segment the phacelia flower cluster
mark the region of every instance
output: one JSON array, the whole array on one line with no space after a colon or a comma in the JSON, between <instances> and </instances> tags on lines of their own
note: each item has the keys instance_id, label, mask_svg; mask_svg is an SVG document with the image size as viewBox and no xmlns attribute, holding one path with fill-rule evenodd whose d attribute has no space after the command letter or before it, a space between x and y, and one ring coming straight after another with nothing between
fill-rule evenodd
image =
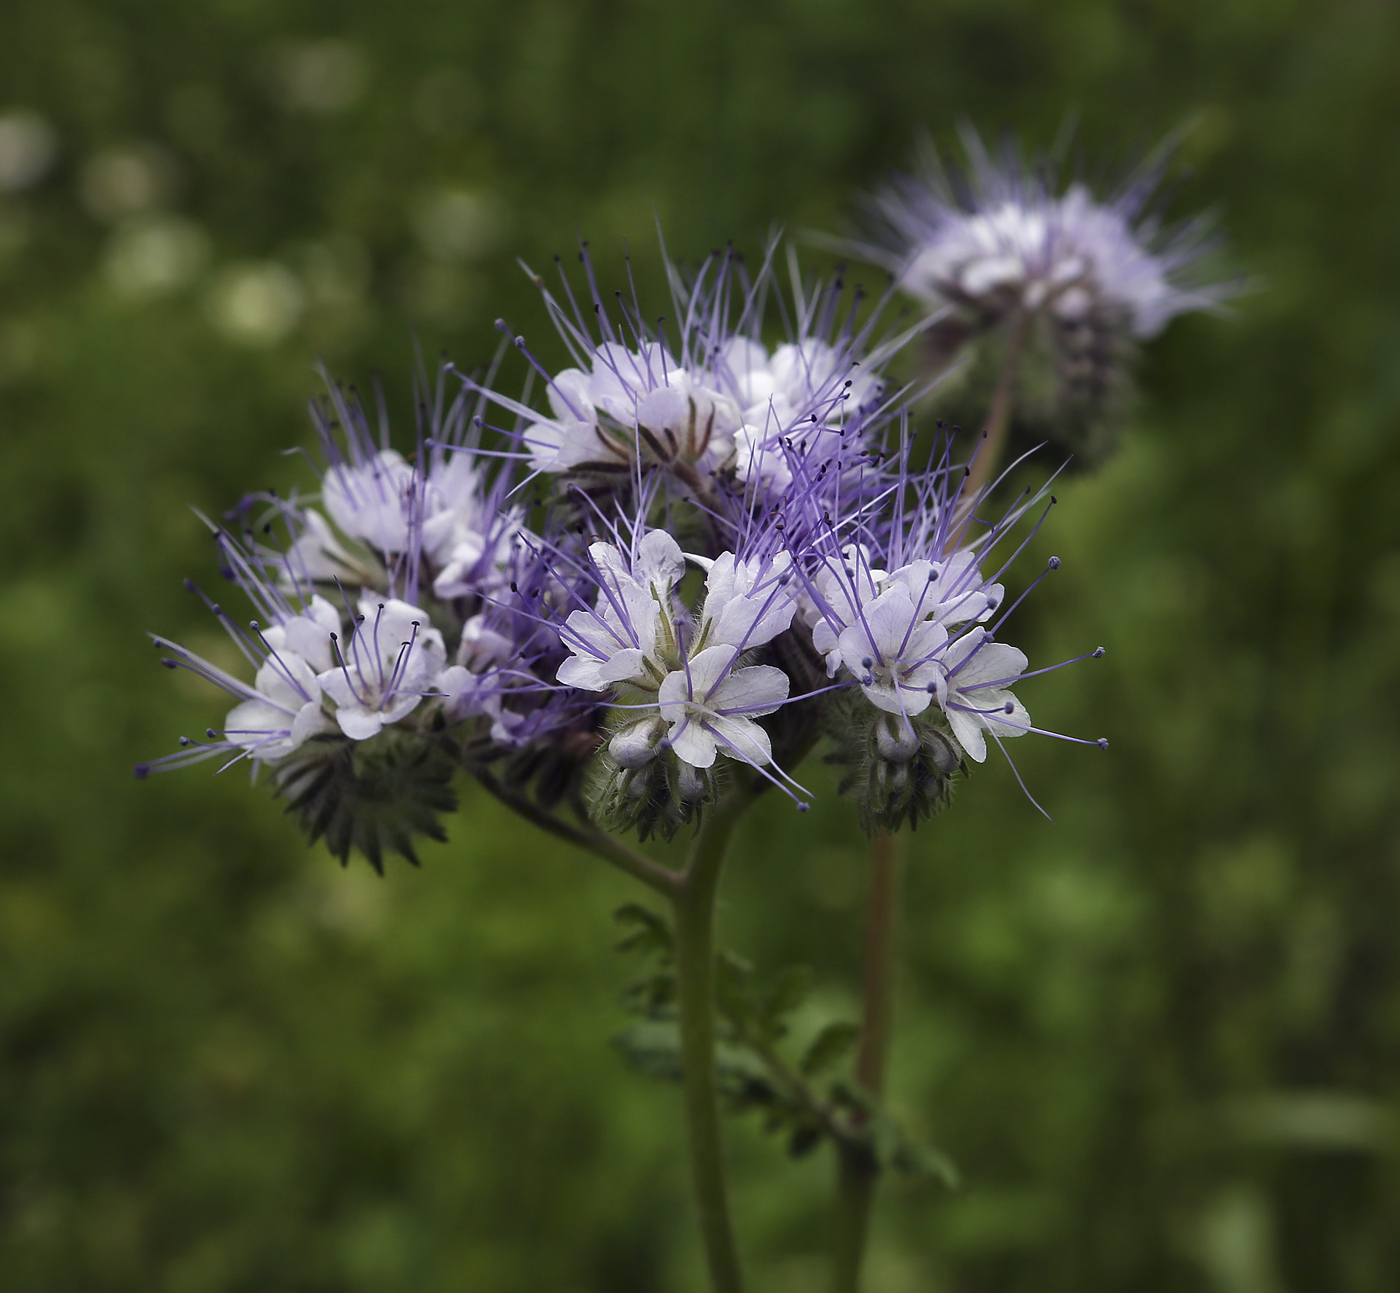
<instances>
[{"instance_id":1,"label":"phacelia flower cluster","mask_svg":"<svg viewBox=\"0 0 1400 1293\"><path fill-rule=\"evenodd\" d=\"M253 680L157 637L167 665L191 669L233 697L224 724L139 772L207 759L268 770L275 789L342 859L357 849L378 866L387 851L414 857L413 835L440 836L458 770L531 815L567 813L648 836L695 820L735 776L777 786L805 806L795 765L822 739L853 768L848 785L870 830L915 822L943 806L956 773L1006 739L1035 730L1014 689L1026 674L1026 656L997 639L1008 613L995 550L1028 512L1024 501L996 525L971 524L947 456L914 472L901 396L884 374L889 360L919 332L885 329L880 308L842 284L794 281L781 302L771 255L752 276L733 254L713 256L690 275L671 267L670 315L603 303L586 253L583 303L561 270L561 295L543 298L571 362L550 368L519 335L481 375L442 368L407 443L334 383L313 409L319 464L313 492L249 496L215 533L224 573L253 607L246 621L208 598ZM525 359L524 395L508 394L499 374L512 348Z\"/></svg>"},{"instance_id":2,"label":"phacelia flower cluster","mask_svg":"<svg viewBox=\"0 0 1400 1293\"><path fill-rule=\"evenodd\" d=\"M929 332L925 350L935 367L947 367L973 347L972 364L962 365L971 388L966 404L985 402L987 386L1009 353L1020 368L1018 411L1039 438L1048 438L1092 459L1110 445L1123 406L1134 344L1155 336L1176 315L1215 308L1239 290L1239 283L1211 277L1207 267L1212 240L1206 217L1168 225L1158 215L1164 151L1137 167L1103 197L1080 179L1061 185L1048 158L1029 165L1011 145L992 155L972 129L963 130L966 168L949 167L929 149L914 174L896 176L868 201L872 237L861 249L893 274L905 293L944 314ZM954 401L951 414L968 413Z\"/></svg>"}]
</instances>

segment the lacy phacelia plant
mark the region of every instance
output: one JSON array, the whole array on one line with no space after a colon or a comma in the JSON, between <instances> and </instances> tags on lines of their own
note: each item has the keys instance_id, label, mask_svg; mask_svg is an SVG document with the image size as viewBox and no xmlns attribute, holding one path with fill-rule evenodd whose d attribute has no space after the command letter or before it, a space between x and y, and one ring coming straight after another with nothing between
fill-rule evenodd
<instances>
[{"instance_id":1,"label":"lacy phacelia plant","mask_svg":"<svg viewBox=\"0 0 1400 1293\"><path fill-rule=\"evenodd\" d=\"M446 366L422 398L415 437L397 448L356 397L334 386L314 410L321 466L313 494L249 496L215 534L225 574L253 604L247 627L209 600L252 674L250 683L160 637L167 665L191 669L235 698L222 727L137 773L208 759L251 765L342 861L358 850L378 869L391 851L414 859L414 836L440 837L462 771L532 822L614 863L673 903L674 931L650 913L633 914L669 965L646 991L646 1065L683 1076L706 1245L716 1289L739 1289L717 1152L714 1007L721 1005L730 1049L750 1048L739 1087L803 1153L825 1138L858 1167L938 1162L895 1133L869 1085L837 1078L822 1097L808 1079L835 1062L852 1030L837 1022L822 1032L795 1073L777 1053L791 991L760 989L735 958L716 960L712 937L716 884L727 838L743 808L773 785L807 808L796 766L824 740L871 835L915 825L947 805L955 777L1007 739L1036 730L1014 689L1028 674L1025 654L999 639L1008 622L1000 548L1040 497L1023 498L993 525L975 515L984 498L946 454L915 471L903 395L885 380L886 362L928 322L897 334L840 283L806 286L794 271L784 336L770 336L769 307L778 297L770 257L752 278L732 255L712 258L690 277L671 269L671 327L648 328L640 306L605 308L586 257L587 310L568 288L544 301L574 363L551 370L516 336L529 370L519 399L500 388L498 366L470 378ZM608 832L670 836L687 824L695 831L688 863L671 871Z\"/></svg>"},{"instance_id":2,"label":"lacy phacelia plant","mask_svg":"<svg viewBox=\"0 0 1400 1293\"><path fill-rule=\"evenodd\" d=\"M945 314L929 332L926 353L933 366L943 368L974 346L962 377L972 387L962 405L984 403L998 366L1009 358L1018 368L1015 392L1019 416L1035 431L1092 460L1108 450L1121 417L1134 343L1153 337L1176 315L1218 306L1238 290L1238 283L1211 279L1203 260L1212 245L1209 220L1203 217L1172 225L1163 224L1156 212L1166 150L1138 167L1102 199L1080 180L1061 187L1048 159L1029 166L1011 144L994 157L970 128L963 131L968 168L950 168L929 150L916 174L897 177L868 201L873 237L862 249L892 272L905 293ZM966 411L954 400L949 412Z\"/></svg>"}]
</instances>

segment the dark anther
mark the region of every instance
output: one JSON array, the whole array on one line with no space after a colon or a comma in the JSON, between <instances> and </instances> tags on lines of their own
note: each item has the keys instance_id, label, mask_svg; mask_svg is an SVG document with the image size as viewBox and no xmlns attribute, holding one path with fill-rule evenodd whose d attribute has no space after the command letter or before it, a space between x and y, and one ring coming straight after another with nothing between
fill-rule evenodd
<instances>
[{"instance_id":1,"label":"dark anther","mask_svg":"<svg viewBox=\"0 0 1400 1293\"><path fill-rule=\"evenodd\" d=\"M1105 655L1105 648L1102 646L1098 646L1092 654L1092 658L1099 659Z\"/></svg>"},{"instance_id":2,"label":"dark anther","mask_svg":"<svg viewBox=\"0 0 1400 1293\"><path fill-rule=\"evenodd\" d=\"M1057 570L1061 565L1061 560L1056 556L1052 556L1048 559L1047 566L1049 570Z\"/></svg>"}]
</instances>

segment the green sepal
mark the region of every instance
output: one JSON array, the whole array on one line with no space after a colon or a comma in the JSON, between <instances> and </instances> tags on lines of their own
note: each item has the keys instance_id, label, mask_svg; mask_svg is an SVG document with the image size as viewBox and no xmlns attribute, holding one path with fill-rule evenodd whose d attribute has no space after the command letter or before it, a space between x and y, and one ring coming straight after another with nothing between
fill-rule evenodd
<instances>
[{"instance_id":1,"label":"green sepal","mask_svg":"<svg viewBox=\"0 0 1400 1293\"><path fill-rule=\"evenodd\" d=\"M453 757L429 734L388 728L365 742L330 735L312 738L274 769L277 793L286 800L288 811L296 814L311 843L323 838L332 854L346 866L352 851L360 853L381 876L386 853L397 853L415 865L419 864L412 838L418 834L441 842L448 838L439 816L456 811L457 798L451 784L457 766Z\"/></svg>"},{"instance_id":2,"label":"green sepal","mask_svg":"<svg viewBox=\"0 0 1400 1293\"><path fill-rule=\"evenodd\" d=\"M869 837L881 831L894 833L906 825L915 830L919 822L937 814L949 805L959 773L966 775L966 767L954 738L944 724L927 713L907 718L874 708L855 688L834 695L827 712L828 729L837 747L826 760L849 768L837 789L855 800L860 824Z\"/></svg>"},{"instance_id":3,"label":"green sepal","mask_svg":"<svg viewBox=\"0 0 1400 1293\"><path fill-rule=\"evenodd\" d=\"M698 826L704 807L718 797L717 769L694 769L664 751L640 768L622 768L603 746L594 760L587 794L591 819L616 832L635 831L642 842L656 834L669 841L680 827L693 822Z\"/></svg>"}]
</instances>

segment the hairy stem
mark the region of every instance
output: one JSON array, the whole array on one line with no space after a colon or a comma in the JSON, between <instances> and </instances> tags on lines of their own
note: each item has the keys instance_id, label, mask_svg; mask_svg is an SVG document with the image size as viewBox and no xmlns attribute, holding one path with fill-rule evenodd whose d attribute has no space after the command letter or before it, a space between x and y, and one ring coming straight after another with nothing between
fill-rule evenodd
<instances>
[{"instance_id":1,"label":"hairy stem","mask_svg":"<svg viewBox=\"0 0 1400 1293\"><path fill-rule=\"evenodd\" d=\"M871 841L867 922L863 974L861 1034L856 1063L856 1079L875 1098L882 1095L891 1030L899 863L898 838L881 830ZM838 1141L837 1197L832 1230L832 1293L857 1293L871 1212L880 1168L864 1145Z\"/></svg>"},{"instance_id":2,"label":"hairy stem","mask_svg":"<svg viewBox=\"0 0 1400 1293\"><path fill-rule=\"evenodd\" d=\"M705 816L673 900L675 911L675 959L685 1114L688 1128L693 1181L713 1293L742 1293L743 1283L728 1209L715 1070L715 965L714 920L716 896L725 853L736 822L753 797L746 788L735 787Z\"/></svg>"},{"instance_id":3,"label":"hairy stem","mask_svg":"<svg viewBox=\"0 0 1400 1293\"><path fill-rule=\"evenodd\" d=\"M576 825L563 821L530 799L505 787L490 772L478 771L473 775L498 800L543 830L590 852L615 866L657 891L672 897L680 890L681 877L645 857L594 824L586 821Z\"/></svg>"},{"instance_id":4,"label":"hairy stem","mask_svg":"<svg viewBox=\"0 0 1400 1293\"><path fill-rule=\"evenodd\" d=\"M1005 355L989 407L981 442L960 490L945 552L950 553L962 543L984 489L994 480L1003 452L1013 411L1015 381L1033 317L1023 309L1010 321Z\"/></svg>"}]
</instances>

